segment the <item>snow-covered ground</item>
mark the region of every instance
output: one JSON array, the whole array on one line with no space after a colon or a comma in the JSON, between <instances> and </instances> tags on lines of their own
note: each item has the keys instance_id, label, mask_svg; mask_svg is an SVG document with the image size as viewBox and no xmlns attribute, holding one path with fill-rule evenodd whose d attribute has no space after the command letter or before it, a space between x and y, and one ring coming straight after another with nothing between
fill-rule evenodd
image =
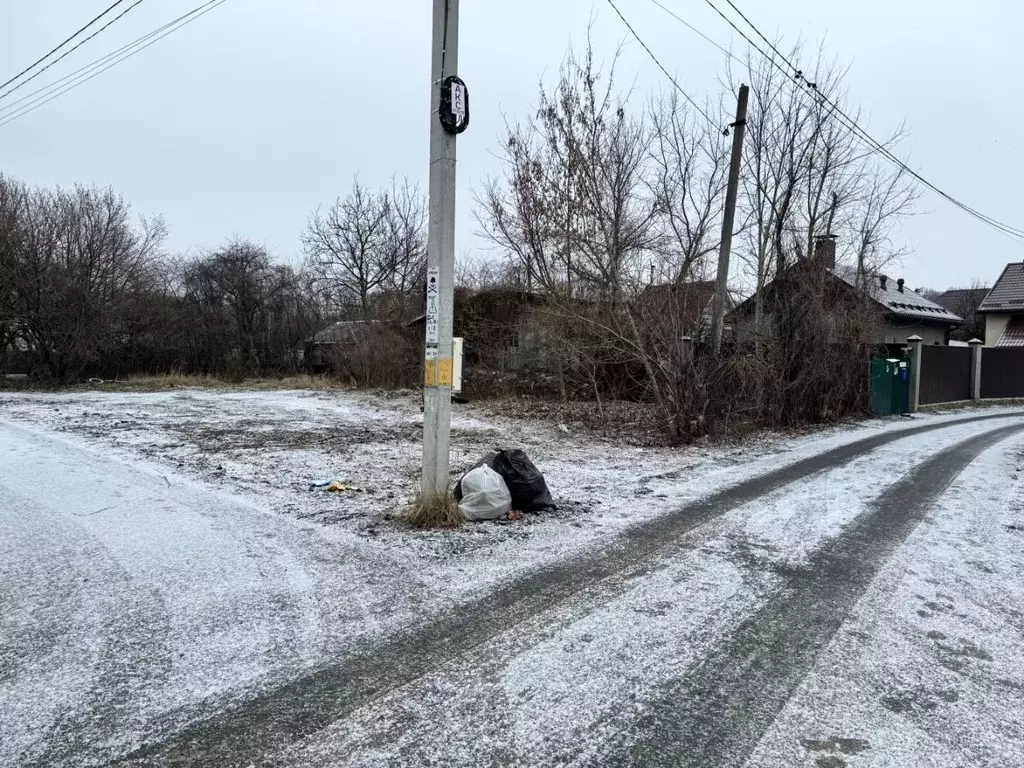
<instances>
[{"instance_id":1,"label":"snow-covered ground","mask_svg":"<svg viewBox=\"0 0 1024 768\"><path fill-rule=\"evenodd\" d=\"M803 684L777 719L751 759L750 766L770 768L798 765L812 755L819 766L997 766L1024 764L1024 527L1024 442L1020 438L987 450L958 478L925 521L884 568Z\"/></svg>"},{"instance_id":2,"label":"snow-covered ground","mask_svg":"<svg viewBox=\"0 0 1024 768\"><path fill-rule=\"evenodd\" d=\"M61 433L81 444L110 450L111 454L164 476L173 473L257 502L263 509L326 526L325 536L351 534L366 540L366 548L382 548L395 558L413 560L425 580L451 581L451 567L463 568L468 591L508 578L511 571L533 568L613 537L627 527L662 514L711 491L853 440L921 423L913 419L881 421L817 431L801 437L763 436L739 444L678 448L639 448L588 433L565 433L554 424L535 420L500 418L477 406L454 406L452 444L453 479L490 450L523 447L545 475L561 511L510 524L473 524L457 532L411 533L394 518L415 492L421 457L422 423L418 396L391 397L340 391L229 392L199 389L151 393L0 394L0 417L26 428ZM309 486L326 478L343 480L364 491L335 494ZM928 421L955 421L969 414L920 417ZM933 437L919 443L925 452ZM907 456L905 447L894 452Z\"/></svg>"},{"instance_id":3,"label":"snow-covered ground","mask_svg":"<svg viewBox=\"0 0 1024 768\"><path fill-rule=\"evenodd\" d=\"M212 744L228 728L202 730L205 719L255 697L310 706L324 725L293 744L262 744L275 730L257 722L237 765L620 765L664 688L692 674L764 607L785 597L793 576L814 568L816 555L883 503L891 487L915 468L979 433L1022 422L1012 411L931 416L847 426L794 438L765 437L734 446L643 450L531 420L509 421L468 405L455 411L453 470L458 471L492 448L523 447L546 475L561 511L509 524L473 524L460 531L425 533L404 529L392 517L414 488L422 423L417 400L338 392L221 392L192 390L163 393L0 394L0 765L95 765L194 723ZM1002 765L1023 752L1024 680L1012 662L1024 649L1020 599L1024 592L1024 490L1017 481L1024 443L1013 436L973 462L875 579L749 757L751 766ZM358 650L467 606L544 568L577 562L598 579L511 618L447 657L348 709L331 703L334 666ZM599 563L631 555L615 549L638 530L703 503L717 492L868 438L901 435L785 479L674 532L663 548L637 551L637 567L622 573ZM309 484L328 477L349 481L365 491L331 495ZM275 707L253 704L248 718Z\"/></svg>"}]
</instances>

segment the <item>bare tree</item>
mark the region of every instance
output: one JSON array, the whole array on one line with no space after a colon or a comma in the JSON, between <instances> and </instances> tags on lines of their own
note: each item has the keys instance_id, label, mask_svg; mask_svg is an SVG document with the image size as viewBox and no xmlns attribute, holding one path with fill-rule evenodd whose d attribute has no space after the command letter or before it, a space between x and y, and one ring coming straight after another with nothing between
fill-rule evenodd
<instances>
[{"instance_id":1,"label":"bare tree","mask_svg":"<svg viewBox=\"0 0 1024 768\"><path fill-rule=\"evenodd\" d=\"M369 320L374 314L375 300L385 293L402 297L394 311L400 320L406 314L406 298L414 293L423 282L426 258L426 207L421 192L406 180L400 183L393 179L391 190L373 193L356 180L347 196L339 199L325 211L319 210L312 215L303 236L308 268L317 278L323 294L330 302L334 311L343 314L353 305L360 319Z\"/></svg>"},{"instance_id":2,"label":"bare tree","mask_svg":"<svg viewBox=\"0 0 1024 768\"><path fill-rule=\"evenodd\" d=\"M882 268L906 254L908 250L894 243L894 236L903 218L914 214L921 191L907 171L901 167L885 167L878 158L862 168L853 188L849 210L844 212L844 226L841 231L848 232L855 262L858 285L864 286L869 273Z\"/></svg>"},{"instance_id":3,"label":"bare tree","mask_svg":"<svg viewBox=\"0 0 1024 768\"><path fill-rule=\"evenodd\" d=\"M584 372L597 396L597 366L603 362L633 366L642 373L643 385L666 414L671 411L669 383L675 376L644 323L653 316L643 295L649 284L648 268L652 261L678 257L672 265L673 280L684 280L709 246L705 240L721 181L721 158L716 147L699 148L681 133L686 119L671 101L659 111L659 130L652 131L646 113L631 114L627 98L614 91L614 64L605 79L588 49L583 57L569 56L551 93L542 90L536 118L528 124L510 126L505 144L505 177L489 181L479 199L478 217L484 232L526 276L526 288L540 288L552 323L547 337L562 350L557 357L562 392L566 391L564 376L574 371ZM690 174L682 179L673 175L682 167ZM710 168L702 165L705 151L711 157Z\"/></svg>"},{"instance_id":4,"label":"bare tree","mask_svg":"<svg viewBox=\"0 0 1024 768\"><path fill-rule=\"evenodd\" d=\"M655 204L644 183L651 133L643 117L628 113L628 98L617 95L614 89L614 62L606 75L595 64L590 45L581 59L571 53L562 66L559 81L549 94L542 88L534 121L508 126L504 149L505 178L488 180L478 200L478 218L483 234L514 261L528 290L536 286L550 294L556 292L567 297L619 294L626 282L637 277L646 253L653 245Z\"/></svg>"},{"instance_id":5,"label":"bare tree","mask_svg":"<svg viewBox=\"0 0 1024 768\"><path fill-rule=\"evenodd\" d=\"M502 152L505 168L501 178L488 180L477 200L482 232L499 248L520 285L539 291L549 321L546 343L559 350L560 378L584 375L597 402L603 398L601 365L606 362L635 378L641 396L653 400L668 432L678 437L703 433L712 421L748 420L779 425L781 418L828 418L858 403L864 350L877 325L866 304L850 301L849 287L833 275L834 265L813 261L820 236L838 234L842 259L863 271L891 256L893 227L911 210L916 192L905 173L887 172L838 110L859 121L863 116L849 105L842 83L844 74L819 51L800 79L789 78L782 67L749 56L743 78L752 84L736 255L749 266L759 296L774 280L782 287L754 304L757 349L718 362L700 356L710 297L704 288L717 247L728 147L717 129L693 118L673 96L656 99L643 116L630 113L628 99L613 90L613 77L603 78L589 48L585 56L567 58L554 89L543 91L533 120L508 125ZM829 347L829 364L808 371L805 351L816 344ZM790 56L799 62L803 53L797 45ZM899 130L887 142L894 147L902 134Z\"/></svg>"},{"instance_id":6,"label":"bare tree","mask_svg":"<svg viewBox=\"0 0 1024 768\"><path fill-rule=\"evenodd\" d=\"M850 123L864 123L862 111L851 104L843 84L845 73L819 49L813 59L807 60L802 45L795 45L786 56L804 73L798 78L790 77L787 66L749 52L744 74L751 87L741 205L747 229L746 247L738 248L738 255L749 265L757 293L792 263L814 256L816 237L836 234L839 244L839 257L857 271L858 277L899 255L891 236L899 219L911 213L918 193L911 176L901 169L890 169ZM901 126L882 143L892 152L905 134ZM763 307L759 302L755 322L758 338L764 334ZM730 83L738 78L731 72Z\"/></svg>"},{"instance_id":7,"label":"bare tree","mask_svg":"<svg viewBox=\"0 0 1024 768\"><path fill-rule=\"evenodd\" d=\"M314 303L309 301L309 288L305 277L287 266L274 264L265 247L236 237L221 247L188 262L182 268L184 311L191 316L181 327L181 332L189 341L197 367L209 371L230 373L237 376L253 374L292 365L290 353L301 340L314 332L318 314Z\"/></svg>"},{"instance_id":8,"label":"bare tree","mask_svg":"<svg viewBox=\"0 0 1024 768\"><path fill-rule=\"evenodd\" d=\"M420 304L420 294L426 278L427 244L427 218L426 201L418 187L411 185L407 178L400 183L393 178L386 218L387 232L383 257L390 266L383 283L387 298L383 308L385 315L402 323L411 312L417 312Z\"/></svg>"},{"instance_id":9,"label":"bare tree","mask_svg":"<svg viewBox=\"0 0 1024 768\"><path fill-rule=\"evenodd\" d=\"M80 187L69 190L30 190L19 184L3 181L0 199L6 231L0 251L0 314L19 326L19 333L51 376L60 379L71 378L99 359L105 349L115 344L119 322L126 316L132 295L141 288L166 232L161 219L143 220L137 228L131 224L129 204L110 190Z\"/></svg>"},{"instance_id":10,"label":"bare tree","mask_svg":"<svg viewBox=\"0 0 1024 768\"><path fill-rule=\"evenodd\" d=\"M655 272L664 280L679 284L704 271L705 260L718 249L718 234L720 218L724 203L725 184L728 167L728 149L720 134L704 121L697 118L681 104L677 93L673 91L668 97L662 96L653 101L650 108L650 118L653 129L652 155L653 161L648 183L654 196L657 219L665 235Z\"/></svg>"},{"instance_id":11,"label":"bare tree","mask_svg":"<svg viewBox=\"0 0 1024 768\"><path fill-rule=\"evenodd\" d=\"M367 189L356 178L348 195L338 199L325 211L318 209L311 217L302 238L310 268L320 279L327 293L340 308L354 301L363 319L369 319L371 295L382 287L388 278L392 263L387 247L389 203L387 196L378 195Z\"/></svg>"}]
</instances>

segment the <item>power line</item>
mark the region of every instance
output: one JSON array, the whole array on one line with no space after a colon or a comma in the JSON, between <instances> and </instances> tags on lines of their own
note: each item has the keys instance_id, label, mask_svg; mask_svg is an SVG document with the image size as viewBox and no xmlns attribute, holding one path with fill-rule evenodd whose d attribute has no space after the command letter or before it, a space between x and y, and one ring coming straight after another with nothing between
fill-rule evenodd
<instances>
[{"instance_id":1,"label":"power line","mask_svg":"<svg viewBox=\"0 0 1024 768\"><path fill-rule=\"evenodd\" d=\"M57 64L69 55L80 48L110 27L143 2L145 0L137 0L122 12L99 29L62 54L62 55L21 82L12 87L4 93L0 95L0 100L23 87ZM102 16L125 0L120 0L101 15ZM48 54L40 62L57 51L59 47ZM29 70L24 71L14 79L16 80ZM11 81L0 88L6 87ZM60 47L61 47L69 41L65 41ZM85 29L84 27L76 36ZM96 21L95 19L90 25Z\"/></svg>"},{"instance_id":2,"label":"power line","mask_svg":"<svg viewBox=\"0 0 1024 768\"><path fill-rule=\"evenodd\" d=\"M718 49L727 56L735 60L736 58L730 51L702 32L673 11L658 0L650 0L658 7L681 23L707 42Z\"/></svg>"},{"instance_id":3,"label":"power line","mask_svg":"<svg viewBox=\"0 0 1024 768\"><path fill-rule=\"evenodd\" d=\"M1024 230L1008 225L975 209L941 189L911 168L884 145L873 137L835 103L822 94L816 83L807 80L800 69L789 60L750 20L732 0L725 0L729 5L792 71L792 74L781 67L778 61L759 46L710 0L704 1L758 52L785 76L798 82L803 88L829 106L841 124L870 149L879 154L923 185L974 218L1021 243L1024 238ZM727 52L728 56L736 60L735 56ZM675 13L665 10L678 19ZM658 0L651 0L660 6Z\"/></svg>"},{"instance_id":4,"label":"power line","mask_svg":"<svg viewBox=\"0 0 1024 768\"><path fill-rule=\"evenodd\" d=\"M776 61L758 46L754 45L744 33L740 32L747 41L787 77L791 77L804 86L842 118L841 123L869 146L920 183L971 216L1019 242L1024 241L1024 231L989 216L968 205L940 188L911 168L890 150L873 137L835 103L822 94L816 83L807 81L801 70L788 59L750 20L736 5L732 0L725 0L754 31L793 72L792 76L784 71ZM738 31L737 27L709 0L704 0L710 5Z\"/></svg>"},{"instance_id":5,"label":"power line","mask_svg":"<svg viewBox=\"0 0 1024 768\"><path fill-rule=\"evenodd\" d=\"M32 99L36 96L45 92L52 93L71 81L81 79L79 75L99 69L102 65L124 53L137 47L206 7L219 1L211 0L206 4L186 13L141 37L102 57L20 98L0 106L0 119L4 112L11 113L24 109L16 106L27 101L39 102L43 99Z\"/></svg>"},{"instance_id":6,"label":"power line","mask_svg":"<svg viewBox=\"0 0 1024 768\"><path fill-rule=\"evenodd\" d=\"M116 65L136 55L167 36L202 17L228 0L209 0L203 4L119 49L7 106L0 109L0 113L6 111L10 112L15 105L32 99L29 103L22 107L15 109L13 114L4 115L0 114L0 128L40 108L51 101L96 77ZM46 93L34 99L31 96Z\"/></svg>"},{"instance_id":7,"label":"power line","mask_svg":"<svg viewBox=\"0 0 1024 768\"><path fill-rule=\"evenodd\" d=\"M613 0L608 0L609 4L629 31L667 78L671 81L674 86L693 107L704 116L711 125L718 129L720 123L712 119L708 114L679 84L675 79L661 63L652 51L640 37L618 8Z\"/></svg>"},{"instance_id":8,"label":"power line","mask_svg":"<svg viewBox=\"0 0 1024 768\"><path fill-rule=\"evenodd\" d=\"M793 69L795 74L802 75L802 73L788 61L771 40L765 36L735 4L732 0L725 0L728 4L755 32L772 50L775 54L789 65Z\"/></svg>"},{"instance_id":9,"label":"power line","mask_svg":"<svg viewBox=\"0 0 1024 768\"><path fill-rule=\"evenodd\" d=\"M53 49L9 80L0 85L1 90L11 84L65 46L68 43L106 15L115 8L127 0L117 0L113 4L66 39Z\"/></svg>"}]
</instances>

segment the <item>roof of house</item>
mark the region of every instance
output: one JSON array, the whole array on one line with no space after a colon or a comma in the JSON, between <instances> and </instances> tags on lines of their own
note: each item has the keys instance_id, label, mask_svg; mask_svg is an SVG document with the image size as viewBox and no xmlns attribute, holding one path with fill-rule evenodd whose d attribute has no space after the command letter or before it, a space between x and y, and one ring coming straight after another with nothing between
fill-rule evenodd
<instances>
[{"instance_id":1,"label":"roof of house","mask_svg":"<svg viewBox=\"0 0 1024 768\"><path fill-rule=\"evenodd\" d=\"M686 322L699 322L710 308L716 289L716 282L712 280L674 283L652 284L645 287L639 297L639 302L647 309L681 314ZM733 297L727 294L726 303L726 310L731 309L735 303Z\"/></svg>"},{"instance_id":2,"label":"roof of house","mask_svg":"<svg viewBox=\"0 0 1024 768\"><path fill-rule=\"evenodd\" d=\"M901 292L898 281L882 276L872 276L868 283L869 294L871 298L884 307L887 312L897 317L959 325L964 321L960 316L943 306L904 286ZM852 287L856 287L856 282L837 273L838 277Z\"/></svg>"},{"instance_id":3,"label":"roof of house","mask_svg":"<svg viewBox=\"0 0 1024 768\"><path fill-rule=\"evenodd\" d=\"M989 288L969 288L967 289L950 289L936 297L935 302L950 311L955 313L977 308L989 293Z\"/></svg>"},{"instance_id":4,"label":"roof of house","mask_svg":"<svg viewBox=\"0 0 1024 768\"><path fill-rule=\"evenodd\" d=\"M898 318L949 325L959 325L964 321L961 317L948 309L904 286L901 292L898 280L893 280L885 276L877 275L869 278L866 288L869 296L887 313ZM841 271L829 269L828 273L850 289L858 290L856 278ZM756 294L742 303L738 309L751 308L756 302Z\"/></svg>"},{"instance_id":5,"label":"roof of house","mask_svg":"<svg viewBox=\"0 0 1024 768\"><path fill-rule=\"evenodd\" d=\"M1008 323L1002 335L995 345L997 347L1024 347L1024 318L1018 317L1012 317Z\"/></svg>"},{"instance_id":6,"label":"roof of house","mask_svg":"<svg viewBox=\"0 0 1024 768\"><path fill-rule=\"evenodd\" d=\"M978 313L1024 311L1024 262L1010 262L1005 268L993 287L979 307Z\"/></svg>"},{"instance_id":7,"label":"roof of house","mask_svg":"<svg viewBox=\"0 0 1024 768\"><path fill-rule=\"evenodd\" d=\"M304 342L307 344L337 344L346 342L355 339L354 335L356 330L367 325L366 321L360 320L352 321L338 321L317 332L311 337Z\"/></svg>"},{"instance_id":8,"label":"roof of house","mask_svg":"<svg viewBox=\"0 0 1024 768\"><path fill-rule=\"evenodd\" d=\"M654 316L678 325L686 332L693 333L710 326L711 310L716 290L716 282L712 280L675 283L653 284L646 286L638 298L638 304ZM728 314L738 303L732 294L726 293L725 310Z\"/></svg>"}]
</instances>

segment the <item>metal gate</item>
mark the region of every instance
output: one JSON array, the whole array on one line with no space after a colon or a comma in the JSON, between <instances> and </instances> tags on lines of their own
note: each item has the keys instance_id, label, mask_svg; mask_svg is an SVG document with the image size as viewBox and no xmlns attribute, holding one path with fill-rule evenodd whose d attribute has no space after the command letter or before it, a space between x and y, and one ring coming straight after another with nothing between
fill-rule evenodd
<instances>
[{"instance_id":1,"label":"metal gate","mask_svg":"<svg viewBox=\"0 0 1024 768\"><path fill-rule=\"evenodd\" d=\"M922 363L920 387L920 404L924 405L971 400L972 350L966 347L924 346L922 350Z\"/></svg>"},{"instance_id":2,"label":"metal gate","mask_svg":"<svg viewBox=\"0 0 1024 768\"><path fill-rule=\"evenodd\" d=\"M981 378L981 395L982 399L993 398L1017 398L1024 397L1024 348L1006 347L984 348L982 355Z\"/></svg>"}]
</instances>

